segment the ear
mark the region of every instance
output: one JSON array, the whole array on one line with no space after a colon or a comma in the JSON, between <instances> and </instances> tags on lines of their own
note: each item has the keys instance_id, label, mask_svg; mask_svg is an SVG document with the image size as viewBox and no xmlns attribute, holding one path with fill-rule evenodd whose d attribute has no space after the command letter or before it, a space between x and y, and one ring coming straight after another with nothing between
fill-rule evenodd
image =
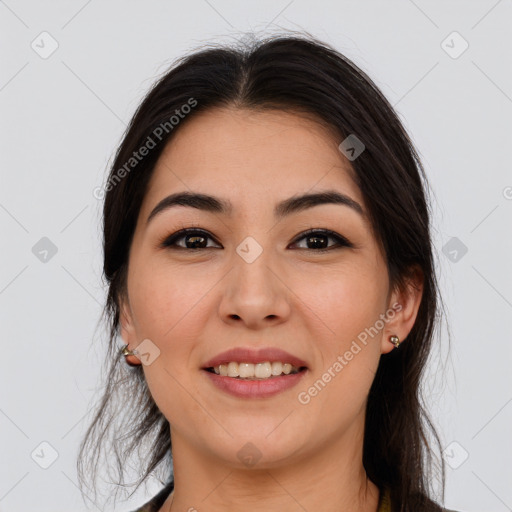
<instances>
[{"instance_id":1,"label":"ear","mask_svg":"<svg viewBox=\"0 0 512 512\"><path fill-rule=\"evenodd\" d=\"M132 311L127 298L123 296L119 298L120 312L120 316L119 320L120 326L120 332L121 336L125 343L129 345L133 348L137 345L136 340L136 336L134 324Z\"/></svg>"},{"instance_id":2,"label":"ear","mask_svg":"<svg viewBox=\"0 0 512 512\"><path fill-rule=\"evenodd\" d=\"M397 289L392 291L388 303L388 308L386 313L387 321L383 330L383 336L381 342L381 353L386 354L395 348L393 344L389 341L389 337L393 335L398 336L400 342L407 342L406 339L414 325L422 298L424 285L424 277L423 272L419 266L416 265L411 268L409 276L405 280L405 285L404 289Z\"/></svg>"}]
</instances>

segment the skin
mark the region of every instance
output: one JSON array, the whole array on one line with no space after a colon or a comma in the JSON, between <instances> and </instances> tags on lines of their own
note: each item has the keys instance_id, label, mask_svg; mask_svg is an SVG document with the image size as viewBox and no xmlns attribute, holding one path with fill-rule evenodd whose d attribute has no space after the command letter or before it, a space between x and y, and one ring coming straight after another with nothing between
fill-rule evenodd
<instances>
[{"instance_id":1,"label":"skin","mask_svg":"<svg viewBox=\"0 0 512 512\"><path fill-rule=\"evenodd\" d=\"M155 402L170 423L176 487L160 511L181 510L279 512L319 511L376 512L380 490L367 478L362 460L366 400L381 356L395 349L388 339L391 334L405 339L414 324L421 298L422 282L419 272L404 292L391 289L385 260L367 218L343 204L322 204L276 221L273 216L274 204L302 193L334 189L351 197L367 210L361 193L352 178L350 163L338 149L339 139L313 120L280 111L258 112L232 108L208 110L188 120L175 134L158 161L142 205L129 257L127 297L121 297L121 335L132 350L147 337L161 352L151 364L143 366L145 378ZM268 399L243 399L230 396L214 387L200 367L217 353L236 346L277 346L307 361L309 370L299 385ZM362 349L307 405L297 401L298 392L308 390L361 333L397 302L402 307ZM179 191L194 191L229 199L234 204L231 217L182 206L163 211L145 225L150 212L162 198ZM206 250L159 248L160 242L183 227L201 228L211 234ZM296 238L309 228L332 230L347 238L355 247L340 247L321 254L306 238ZM234 249L249 235L261 245L263 253L249 265ZM256 446L262 457L249 468L236 455L249 441ZM326 238L328 246L337 247L336 239ZM176 242L185 248L187 237Z\"/></svg>"}]
</instances>

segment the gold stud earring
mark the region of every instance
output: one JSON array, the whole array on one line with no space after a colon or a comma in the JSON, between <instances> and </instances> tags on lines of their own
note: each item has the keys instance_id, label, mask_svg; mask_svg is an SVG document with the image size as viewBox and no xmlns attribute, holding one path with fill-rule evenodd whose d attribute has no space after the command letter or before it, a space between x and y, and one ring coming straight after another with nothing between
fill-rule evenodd
<instances>
[{"instance_id":1,"label":"gold stud earring","mask_svg":"<svg viewBox=\"0 0 512 512\"><path fill-rule=\"evenodd\" d=\"M389 341L396 347L394 348L398 348L400 344L400 340L399 340L398 336L394 335L392 335L389 337Z\"/></svg>"},{"instance_id":2,"label":"gold stud earring","mask_svg":"<svg viewBox=\"0 0 512 512\"><path fill-rule=\"evenodd\" d=\"M130 366L138 366L140 363L140 359L134 355L139 353L136 349L132 350L128 350L128 345L125 345L120 351L120 353L124 356L125 356L126 363Z\"/></svg>"}]
</instances>

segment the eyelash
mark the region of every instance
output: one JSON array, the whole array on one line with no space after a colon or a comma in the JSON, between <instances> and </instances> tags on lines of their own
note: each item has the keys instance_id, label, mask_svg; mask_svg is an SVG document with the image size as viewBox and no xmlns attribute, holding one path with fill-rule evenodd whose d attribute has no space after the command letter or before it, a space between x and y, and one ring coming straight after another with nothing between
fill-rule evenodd
<instances>
[{"instance_id":1,"label":"eyelash","mask_svg":"<svg viewBox=\"0 0 512 512\"><path fill-rule=\"evenodd\" d=\"M184 228L163 239L159 245L162 248L193 251L200 251L214 248L215 247L194 248L181 247L174 244L181 239L188 235L199 235L213 240L217 243L213 237L207 232L203 230L195 228ZM336 249L340 249L344 247L353 248L353 244L346 238L333 231L325 229L311 229L302 233L294 239L293 244L312 235L320 235L335 239L339 245L325 249L311 249L307 248L293 249L296 250L302 250L313 251L319 253L324 253Z\"/></svg>"}]
</instances>

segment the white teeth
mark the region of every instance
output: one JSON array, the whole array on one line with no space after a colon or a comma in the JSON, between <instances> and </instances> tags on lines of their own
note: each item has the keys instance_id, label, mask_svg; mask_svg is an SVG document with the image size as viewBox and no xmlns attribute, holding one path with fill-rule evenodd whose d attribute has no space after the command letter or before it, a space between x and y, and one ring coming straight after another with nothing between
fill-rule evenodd
<instances>
[{"instance_id":1,"label":"white teeth","mask_svg":"<svg viewBox=\"0 0 512 512\"><path fill-rule=\"evenodd\" d=\"M253 375L246 375L250 377L252 377L253 376L257 378L269 378L272 374L272 370L271 363L267 362L263 362L265 363L259 363L251 366L254 366L254 370ZM240 374L241 378L243 376L241 371L240 370Z\"/></svg>"},{"instance_id":2,"label":"white teeth","mask_svg":"<svg viewBox=\"0 0 512 512\"><path fill-rule=\"evenodd\" d=\"M239 364L238 365L238 376L242 378L254 377L255 375L255 365L253 364L245 363L241 363ZM235 377L237 376L235 373L234 367L231 372L230 374L229 372L229 365L233 364L234 365L236 363L229 363L228 368L228 375Z\"/></svg>"},{"instance_id":3,"label":"white teeth","mask_svg":"<svg viewBox=\"0 0 512 512\"><path fill-rule=\"evenodd\" d=\"M289 363L274 362L270 363L269 361L255 364L249 363L244 363L230 362L227 364L222 364L213 368L215 373L222 376L227 376L235 378L248 379L265 379L283 374L297 373L300 369Z\"/></svg>"},{"instance_id":4,"label":"white teeth","mask_svg":"<svg viewBox=\"0 0 512 512\"><path fill-rule=\"evenodd\" d=\"M272 362L272 375L280 375L283 371L283 364L280 362Z\"/></svg>"},{"instance_id":5,"label":"white teeth","mask_svg":"<svg viewBox=\"0 0 512 512\"><path fill-rule=\"evenodd\" d=\"M233 362L229 362L227 366L227 376L232 377L234 377L239 376L238 369L238 364Z\"/></svg>"}]
</instances>

